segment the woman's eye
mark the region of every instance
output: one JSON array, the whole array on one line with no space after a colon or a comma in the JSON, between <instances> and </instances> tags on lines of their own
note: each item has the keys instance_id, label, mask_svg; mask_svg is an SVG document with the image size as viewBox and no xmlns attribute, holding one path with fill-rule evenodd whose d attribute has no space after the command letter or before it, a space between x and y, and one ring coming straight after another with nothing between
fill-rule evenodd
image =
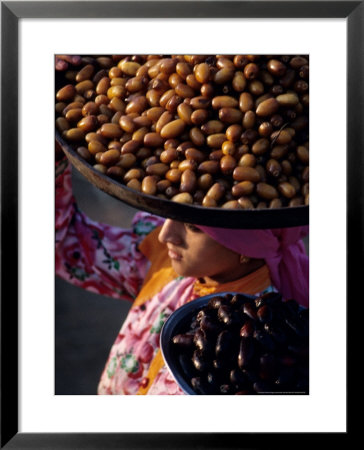
<instances>
[{"instance_id":1,"label":"woman's eye","mask_svg":"<svg viewBox=\"0 0 364 450\"><path fill-rule=\"evenodd\" d=\"M191 231L196 232L201 232L203 231L194 225L192 224L187 224L189 223L185 224L186 228Z\"/></svg>"}]
</instances>

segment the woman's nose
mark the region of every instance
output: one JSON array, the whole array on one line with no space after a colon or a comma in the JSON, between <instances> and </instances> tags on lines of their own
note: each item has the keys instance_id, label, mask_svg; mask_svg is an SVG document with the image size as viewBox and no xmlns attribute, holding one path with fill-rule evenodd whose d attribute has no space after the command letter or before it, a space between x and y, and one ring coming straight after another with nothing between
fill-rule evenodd
<instances>
[{"instance_id":1,"label":"woman's nose","mask_svg":"<svg viewBox=\"0 0 364 450\"><path fill-rule=\"evenodd\" d=\"M183 224L180 223L171 219L166 219L162 227L158 237L159 241L164 244L169 243L176 245L181 245L183 242L182 232Z\"/></svg>"}]
</instances>

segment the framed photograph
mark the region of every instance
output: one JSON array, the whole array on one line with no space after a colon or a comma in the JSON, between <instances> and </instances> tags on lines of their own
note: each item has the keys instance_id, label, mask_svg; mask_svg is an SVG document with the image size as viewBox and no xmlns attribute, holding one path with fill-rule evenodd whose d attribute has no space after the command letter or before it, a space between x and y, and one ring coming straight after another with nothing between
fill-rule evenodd
<instances>
[{"instance_id":1,"label":"framed photograph","mask_svg":"<svg viewBox=\"0 0 364 450\"><path fill-rule=\"evenodd\" d=\"M270 448L278 440L281 447L308 445L311 439L324 444L331 437L343 444L349 440L349 352L348 301L360 292L359 282L363 267L363 158L364 38L364 3L360 1L259 1L177 1L1 2L1 316L1 448L53 448L58 449L87 448ZM135 396L55 395L54 178L54 55L150 54L225 54L310 55L310 391L308 396Z\"/></svg>"}]
</instances>

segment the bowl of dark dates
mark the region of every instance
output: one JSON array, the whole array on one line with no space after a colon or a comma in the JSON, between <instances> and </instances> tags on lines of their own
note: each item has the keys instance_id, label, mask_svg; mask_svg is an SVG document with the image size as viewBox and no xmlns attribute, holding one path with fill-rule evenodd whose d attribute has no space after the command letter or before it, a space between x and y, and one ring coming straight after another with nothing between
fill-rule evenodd
<instances>
[{"instance_id":1,"label":"bowl of dark dates","mask_svg":"<svg viewBox=\"0 0 364 450\"><path fill-rule=\"evenodd\" d=\"M165 363L183 392L190 395L208 395L305 394L309 394L309 310L301 306L293 298L283 302L281 294L272 291L259 296L252 296L241 293L225 292L201 297L184 305L173 313L165 323L161 333L161 348Z\"/></svg>"}]
</instances>

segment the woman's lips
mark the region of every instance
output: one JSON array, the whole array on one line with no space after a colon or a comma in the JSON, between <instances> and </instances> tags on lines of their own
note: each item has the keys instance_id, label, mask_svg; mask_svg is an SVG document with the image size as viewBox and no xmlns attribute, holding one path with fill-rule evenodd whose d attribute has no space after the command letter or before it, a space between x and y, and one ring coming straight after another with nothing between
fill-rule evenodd
<instances>
[{"instance_id":1,"label":"woman's lips","mask_svg":"<svg viewBox=\"0 0 364 450\"><path fill-rule=\"evenodd\" d=\"M168 251L168 256L171 257L169 258L173 260L180 261L182 259L182 255L173 250L169 248Z\"/></svg>"}]
</instances>

